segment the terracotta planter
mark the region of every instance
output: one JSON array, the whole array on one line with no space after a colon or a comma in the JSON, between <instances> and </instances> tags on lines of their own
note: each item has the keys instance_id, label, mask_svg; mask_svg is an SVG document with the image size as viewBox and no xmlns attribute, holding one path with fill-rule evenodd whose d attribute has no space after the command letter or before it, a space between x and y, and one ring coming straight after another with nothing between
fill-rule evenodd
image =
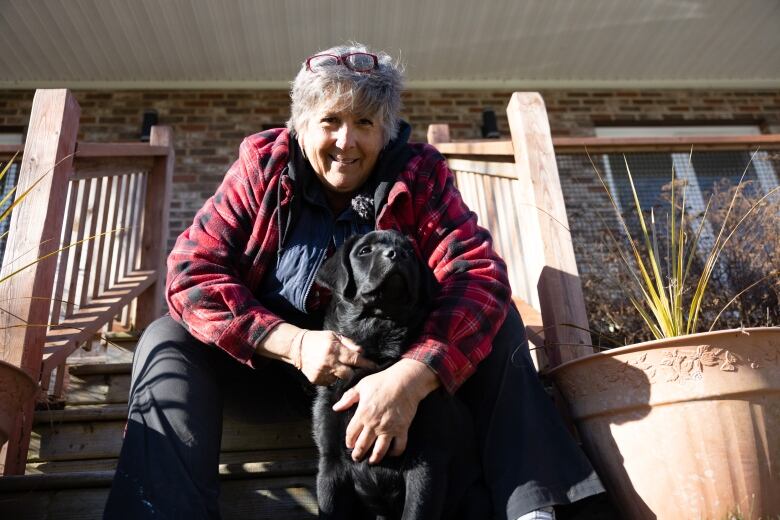
<instances>
[{"instance_id":1,"label":"terracotta planter","mask_svg":"<svg viewBox=\"0 0 780 520\"><path fill-rule=\"evenodd\" d=\"M740 512L743 519L776 518L780 513L780 327L720 331L642 343L588 356L557 367L550 374L566 399L586 450L609 492L627 519L727 519L731 513Z\"/></svg>"},{"instance_id":2,"label":"terracotta planter","mask_svg":"<svg viewBox=\"0 0 780 520\"><path fill-rule=\"evenodd\" d=\"M25 372L17 367L6 362L0 360L0 448L7 440L10 432L14 425L15 420L22 408L23 404L32 399L37 388L36 382Z\"/></svg>"}]
</instances>

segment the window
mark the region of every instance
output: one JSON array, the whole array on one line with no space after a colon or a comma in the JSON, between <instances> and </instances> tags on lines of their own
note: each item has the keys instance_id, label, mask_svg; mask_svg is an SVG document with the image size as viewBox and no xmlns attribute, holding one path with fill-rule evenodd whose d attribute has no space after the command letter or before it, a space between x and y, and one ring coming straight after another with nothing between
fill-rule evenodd
<instances>
[{"instance_id":1,"label":"window","mask_svg":"<svg viewBox=\"0 0 780 520\"><path fill-rule=\"evenodd\" d=\"M13 153L9 150L23 149L23 134L15 130L6 130L0 129L0 145L6 145L10 153L4 153L0 158L0 172L6 165L7 161L13 157ZM2 180L0 180L0 201L2 201L11 190L15 187L18 180L20 161L19 155ZM6 234L11 220L7 218L0 221L0 254L0 262L4 255L6 240ZM0 214L3 214L11 204L13 199L9 197L9 200L0 205Z\"/></svg>"},{"instance_id":2,"label":"window","mask_svg":"<svg viewBox=\"0 0 780 520\"><path fill-rule=\"evenodd\" d=\"M748 184L745 190L754 190L759 193L766 193L778 186L778 178L766 151L753 154L749 151L697 151L694 146L693 152L615 153L601 155L600 162L606 182L622 214L634 208L634 201L626 170L626 162L630 169L640 203L644 209L654 208L656 215L666 215L669 211L669 204L663 195L663 187L669 184L673 167L678 180L686 181L686 212L695 230L699 225L708 200L718 182L727 178L731 185L736 185L743 173ZM654 137L759 135L759 127L748 125L732 125L728 126L713 126L605 127L596 129L596 137ZM714 242L716 232L709 223L704 221L699 246L700 253L706 254Z\"/></svg>"}]
</instances>

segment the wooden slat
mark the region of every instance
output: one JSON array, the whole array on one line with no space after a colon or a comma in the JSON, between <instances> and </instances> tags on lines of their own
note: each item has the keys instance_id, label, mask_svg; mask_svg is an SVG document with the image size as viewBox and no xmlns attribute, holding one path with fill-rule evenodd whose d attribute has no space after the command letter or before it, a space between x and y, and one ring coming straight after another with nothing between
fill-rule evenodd
<instances>
[{"instance_id":1,"label":"wooden slat","mask_svg":"<svg viewBox=\"0 0 780 520\"><path fill-rule=\"evenodd\" d=\"M128 214L128 201L129 197L131 176L127 175L122 177L117 218L117 227L122 230L114 234L115 244L112 254L110 284L114 283L122 277L122 261L123 253L126 247L126 239L129 232L127 220Z\"/></svg>"},{"instance_id":2,"label":"wooden slat","mask_svg":"<svg viewBox=\"0 0 780 520\"><path fill-rule=\"evenodd\" d=\"M90 239L85 243L84 247L86 251L84 266L84 275L80 291L79 305L84 305L88 300L96 273L94 266L94 252L96 248L96 243L98 224L100 217L100 208L103 203L102 191L103 183L102 179L95 179L89 182L94 182L94 197L89 212L89 227L87 231L87 235Z\"/></svg>"},{"instance_id":3,"label":"wooden slat","mask_svg":"<svg viewBox=\"0 0 780 520\"><path fill-rule=\"evenodd\" d=\"M51 307L49 323L57 324L60 322L63 305L64 290L67 278L68 264L71 250L66 248L59 253L57 260L56 278L52 297L53 299ZM78 187L77 183L69 182L67 188L67 207L61 236L60 243L68 243L71 239L77 206L78 192Z\"/></svg>"},{"instance_id":4,"label":"wooden slat","mask_svg":"<svg viewBox=\"0 0 780 520\"><path fill-rule=\"evenodd\" d=\"M218 470L221 478L225 480L278 477L297 475L310 475L316 473L317 465L317 450L313 447L301 448L226 452L220 453ZM27 463L26 475L53 475L77 472L109 472L112 477L118 461L116 458L32 462ZM8 490L15 487L0 480L0 490ZM19 489L30 488L28 484L17 483ZM58 485L63 487L69 485L64 482ZM52 486L51 481L42 485Z\"/></svg>"},{"instance_id":5,"label":"wooden slat","mask_svg":"<svg viewBox=\"0 0 780 520\"><path fill-rule=\"evenodd\" d=\"M314 476L301 476L229 481L223 482L221 487L220 506L222 518L233 520L254 520L261 518L280 520L313 520L317 518L315 494L316 487ZM109 490L103 483L100 487L68 490L46 490L38 492L28 488L23 491L0 493L0 501L5 518L32 520L98 520L102 518Z\"/></svg>"},{"instance_id":6,"label":"wooden slat","mask_svg":"<svg viewBox=\"0 0 780 520\"><path fill-rule=\"evenodd\" d=\"M500 140L476 140L472 141L437 143L434 145L442 154L463 155L501 155L512 156L513 152L512 141Z\"/></svg>"},{"instance_id":7,"label":"wooden slat","mask_svg":"<svg viewBox=\"0 0 780 520\"><path fill-rule=\"evenodd\" d=\"M513 179L517 178L513 162L495 162L477 161L454 158L449 158L447 161L451 170L456 171L460 171L471 172L483 175L500 177Z\"/></svg>"},{"instance_id":8,"label":"wooden slat","mask_svg":"<svg viewBox=\"0 0 780 520\"><path fill-rule=\"evenodd\" d=\"M238 481L226 483L222 486L220 498L220 510L223 518L235 520L258 519L258 512L262 512L262 517L277 520L317 519L318 513L316 495L316 485L314 477L306 477L302 476L276 480L272 486L264 481Z\"/></svg>"},{"instance_id":9,"label":"wooden slat","mask_svg":"<svg viewBox=\"0 0 780 520\"><path fill-rule=\"evenodd\" d=\"M519 192L523 193L532 205L519 207L517 213L524 227L521 235L528 273L536 283L541 311L546 329L547 355L552 366L593 352L588 333L588 321L571 238L544 102L538 93L514 93L507 109L517 167Z\"/></svg>"},{"instance_id":10,"label":"wooden slat","mask_svg":"<svg viewBox=\"0 0 780 520\"><path fill-rule=\"evenodd\" d=\"M95 298L99 293L104 275L105 258L103 254L107 240L112 240L112 235L100 237L95 239L97 249L93 269L92 285L89 291L90 298ZM100 208L100 223L96 231L98 234L103 233L109 230L108 222L110 211L111 198L113 195L113 188L115 181L114 176L101 180L105 187L105 194L102 200Z\"/></svg>"},{"instance_id":11,"label":"wooden slat","mask_svg":"<svg viewBox=\"0 0 780 520\"><path fill-rule=\"evenodd\" d=\"M111 157L148 157L165 156L169 153L167 147L141 143L98 143L78 142L76 153L77 157L82 158Z\"/></svg>"},{"instance_id":12,"label":"wooden slat","mask_svg":"<svg viewBox=\"0 0 780 520\"><path fill-rule=\"evenodd\" d=\"M43 422L36 424L30 445L29 461L51 461L114 458L118 457L121 448L126 419L126 405L121 405L125 412L112 417L107 412L101 420L74 422ZM313 446L311 434L311 423L307 420L291 420L260 424L240 421L229 416L224 419L222 438L222 452L233 452L266 449L280 449L305 448Z\"/></svg>"},{"instance_id":13,"label":"wooden slat","mask_svg":"<svg viewBox=\"0 0 780 520\"><path fill-rule=\"evenodd\" d=\"M112 275L113 271L114 251L116 247L116 237L121 224L118 217L121 203L121 195L123 180L127 177L123 176L115 178L109 201L109 211L108 230L116 231L104 237L107 247L105 250L105 260L101 269L101 279L99 293L102 293L103 289L111 285L113 281Z\"/></svg>"},{"instance_id":14,"label":"wooden slat","mask_svg":"<svg viewBox=\"0 0 780 520\"><path fill-rule=\"evenodd\" d=\"M492 178L486 175L479 175L477 177L481 184L485 202L485 215L482 222L483 226L490 230L496 230L500 228L498 213L498 205L496 189L495 188L499 179Z\"/></svg>"},{"instance_id":15,"label":"wooden slat","mask_svg":"<svg viewBox=\"0 0 780 520\"><path fill-rule=\"evenodd\" d=\"M130 253L131 242L134 224L133 219L135 211L134 202L136 187L136 174L127 175L127 183L126 198L123 205L124 209L123 222L122 226L125 230L121 235L121 246L118 261L118 265L117 270L119 277L124 276L127 272L127 259Z\"/></svg>"},{"instance_id":16,"label":"wooden slat","mask_svg":"<svg viewBox=\"0 0 780 520\"><path fill-rule=\"evenodd\" d=\"M92 364L70 365L69 370L70 374L76 376L108 375L117 374L131 374L132 363L110 363L106 364L102 363Z\"/></svg>"},{"instance_id":17,"label":"wooden slat","mask_svg":"<svg viewBox=\"0 0 780 520\"><path fill-rule=\"evenodd\" d=\"M44 350L43 367L50 370L65 359L75 348L75 344L91 339L102 325L110 322L113 318L127 303L140 294L157 280L159 274L155 271L137 271L122 279L107 290L103 291L100 296L73 312L69 318L50 330L47 336L47 341Z\"/></svg>"},{"instance_id":18,"label":"wooden slat","mask_svg":"<svg viewBox=\"0 0 780 520\"><path fill-rule=\"evenodd\" d=\"M130 372L119 374L106 374L74 375L71 369L67 388L66 401L69 405L103 404L127 402L130 386Z\"/></svg>"},{"instance_id":19,"label":"wooden slat","mask_svg":"<svg viewBox=\"0 0 780 520\"><path fill-rule=\"evenodd\" d=\"M141 249L143 241L143 210L145 202L147 184L148 180L148 175L144 173L138 174L138 191L134 206L136 209L133 222L133 239L131 245L131 254L128 260L128 264L131 270L140 269Z\"/></svg>"},{"instance_id":20,"label":"wooden slat","mask_svg":"<svg viewBox=\"0 0 780 520\"><path fill-rule=\"evenodd\" d=\"M140 254L142 215L144 200L146 177L143 173L138 173L133 176L133 191L130 203L131 208L129 226L130 224L130 230L128 238L128 247L124 259L124 271L127 272L140 268L137 265L140 258ZM127 304L123 310L123 315L122 322L126 330L131 330L135 328L135 318L137 306L137 298Z\"/></svg>"},{"instance_id":21,"label":"wooden slat","mask_svg":"<svg viewBox=\"0 0 780 520\"><path fill-rule=\"evenodd\" d=\"M69 281L67 293L66 312L67 317L73 312L74 306L79 300L79 295L77 290L81 277L80 273L82 250L81 246L69 247L72 252L67 276ZM91 189L91 181L79 181L78 186L79 196L77 202L77 218L74 223L77 226L75 232L70 241L64 245L71 245L77 243L85 238L86 228L86 220Z\"/></svg>"},{"instance_id":22,"label":"wooden slat","mask_svg":"<svg viewBox=\"0 0 780 520\"><path fill-rule=\"evenodd\" d=\"M61 195L67 192L68 174L72 167L72 156L75 146L80 109L74 97L66 90L40 90L35 93L21 167L17 193L23 193L40 179L34 190L13 210L9 228L15 231L8 235L5 258L10 261L24 256L27 262L45 256L59 242L66 199ZM19 323L8 316L18 316L28 323L47 324L50 312L50 302L57 264L55 255L39 262L0 285L0 301L7 301L6 308L11 314L2 313L1 323L7 326ZM46 332L44 327L10 327L0 330L0 347L3 359L22 368L38 382L40 374L42 352ZM24 471L26 449L29 438L29 419L32 415L33 402L29 402L13 429L4 453L0 454L6 475ZM9 267L4 258L4 272Z\"/></svg>"},{"instance_id":23,"label":"wooden slat","mask_svg":"<svg viewBox=\"0 0 780 520\"><path fill-rule=\"evenodd\" d=\"M499 254L507 263L508 269L513 263L514 254L511 248L510 229L512 212L512 208L507 208L504 199L504 184L509 181L505 179L498 179L488 179L494 183L492 204L494 205L493 211L496 216L496 222L489 222L489 228L494 240L494 247ZM513 274L509 268L510 284L514 292Z\"/></svg>"},{"instance_id":24,"label":"wooden slat","mask_svg":"<svg viewBox=\"0 0 780 520\"><path fill-rule=\"evenodd\" d=\"M62 409L40 410L36 411L34 419L34 424L39 425L61 425L65 423L103 422L107 421L124 420L127 416L128 410L128 406L127 402L113 404L99 404L93 405L73 406Z\"/></svg>"},{"instance_id":25,"label":"wooden slat","mask_svg":"<svg viewBox=\"0 0 780 520\"><path fill-rule=\"evenodd\" d=\"M489 226L488 219L489 210L488 207L490 202L487 194L485 191L483 181L482 183L483 176L474 174L474 179L476 190L476 194L479 205L479 213L480 217L477 222L484 226Z\"/></svg>"},{"instance_id":26,"label":"wooden slat","mask_svg":"<svg viewBox=\"0 0 780 520\"><path fill-rule=\"evenodd\" d=\"M515 181L501 180L501 213L504 217L504 222L502 226L508 238L507 257L512 261L508 265L512 290L514 294L530 301L532 294L536 294L535 288L529 285L529 281L523 260L524 254L520 237L521 230L516 211L518 203L514 198L514 189Z\"/></svg>"},{"instance_id":27,"label":"wooden slat","mask_svg":"<svg viewBox=\"0 0 780 520\"><path fill-rule=\"evenodd\" d=\"M130 253L132 236L134 231L133 226L133 218L135 210L134 201L136 186L136 174L131 174L126 177L126 184L125 199L123 203L122 227L124 230L120 235L119 245L120 245L117 256L117 264L116 269L117 277L122 278L127 272L127 259ZM127 328L129 324L129 308L131 304L130 301L118 311L118 320L123 328Z\"/></svg>"},{"instance_id":28,"label":"wooden slat","mask_svg":"<svg viewBox=\"0 0 780 520\"><path fill-rule=\"evenodd\" d=\"M66 362L62 361L56 368L56 373L54 389L50 393L54 398L56 400L62 399L64 383L67 370ZM50 377L46 377L46 380L50 380Z\"/></svg>"},{"instance_id":29,"label":"wooden slat","mask_svg":"<svg viewBox=\"0 0 780 520\"><path fill-rule=\"evenodd\" d=\"M541 313L521 298L513 296L513 301L517 308L525 327L527 336L530 342L537 348L544 348L545 335L543 321Z\"/></svg>"},{"instance_id":30,"label":"wooden slat","mask_svg":"<svg viewBox=\"0 0 780 520\"><path fill-rule=\"evenodd\" d=\"M585 148L594 153L619 152L641 152L656 151L661 152L690 151L691 147L695 150L744 150L755 149L758 145L763 149L780 149L780 134L769 134L765 135L731 136L689 136L612 138L592 137L556 137L551 140L556 153L584 153ZM514 156L512 141L502 140L445 141L432 142L441 153L448 155L499 155Z\"/></svg>"},{"instance_id":31,"label":"wooden slat","mask_svg":"<svg viewBox=\"0 0 780 520\"><path fill-rule=\"evenodd\" d=\"M461 171L455 171L457 187L463 200L471 210L474 205L474 189L472 183L473 176L469 172Z\"/></svg>"},{"instance_id":32,"label":"wooden slat","mask_svg":"<svg viewBox=\"0 0 780 520\"><path fill-rule=\"evenodd\" d=\"M108 177L114 177L128 175L140 172L147 172L151 169L155 159L152 157L141 158L137 157L114 157L86 158L77 157L74 164L73 180L79 180Z\"/></svg>"},{"instance_id":33,"label":"wooden slat","mask_svg":"<svg viewBox=\"0 0 780 520\"><path fill-rule=\"evenodd\" d=\"M675 136L654 138L648 137L606 138L596 137L563 137L553 138L553 145L556 153L584 153L586 148L592 153L623 152L646 152L655 151L659 152L688 151L719 150L747 150L754 149L759 146L763 149L775 149L780 148L780 135L719 136Z\"/></svg>"}]
</instances>

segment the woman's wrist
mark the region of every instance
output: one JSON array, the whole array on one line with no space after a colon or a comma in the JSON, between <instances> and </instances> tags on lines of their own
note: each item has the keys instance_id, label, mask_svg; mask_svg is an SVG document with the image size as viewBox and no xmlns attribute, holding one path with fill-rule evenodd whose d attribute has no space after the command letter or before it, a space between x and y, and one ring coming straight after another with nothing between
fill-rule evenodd
<instances>
[{"instance_id":1,"label":"woman's wrist","mask_svg":"<svg viewBox=\"0 0 780 520\"><path fill-rule=\"evenodd\" d=\"M433 391L439 387L441 383L436 373L427 365L423 362L407 358L403 358L390 367L399 377L399 383L420 401Z\"/></svg>"},{"instance_id":2,"label":"woman's wrist","mask_svg":"<svg viewBox=\"0 0 780 520\"><path fill-rule=\"evenodd\" d=\"M286 322L282 322L272 329L258 345L255 351L260 355L266 357L283 361L292 365L300 370L302 363L302 349L304 337L309 330L300 328Z\"/></svg>"},{"instance_id":3,"label":"woman's wrist","mask_svg":"<svg viewBox=\"0 0 780 520\"><path fill-rule=\"evenodd\" d=\"M294 366L299 370L302 370L303 363L302 362L302 354L303 342L305 335L310 331L307 329L300 329L293 338L290 343L289 353L288 356L291 363Z\"/></svg>"}]
</instances>

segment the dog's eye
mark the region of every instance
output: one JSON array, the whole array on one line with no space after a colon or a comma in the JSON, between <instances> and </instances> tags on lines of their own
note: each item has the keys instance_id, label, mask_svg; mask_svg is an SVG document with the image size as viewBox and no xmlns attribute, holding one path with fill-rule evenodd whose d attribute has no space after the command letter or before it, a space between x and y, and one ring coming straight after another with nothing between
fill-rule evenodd
<instances>
[{"instance_id":1,"label":"dog's eye","mask_svg":"<svg viewBox=\"0 0 780 520\"><path fill-rule=\"evenodd\" d=\"M360 256L370 254L372 250L370 246L363 246L358 252L358 253Z\"/></svg>"}]
</instances>

